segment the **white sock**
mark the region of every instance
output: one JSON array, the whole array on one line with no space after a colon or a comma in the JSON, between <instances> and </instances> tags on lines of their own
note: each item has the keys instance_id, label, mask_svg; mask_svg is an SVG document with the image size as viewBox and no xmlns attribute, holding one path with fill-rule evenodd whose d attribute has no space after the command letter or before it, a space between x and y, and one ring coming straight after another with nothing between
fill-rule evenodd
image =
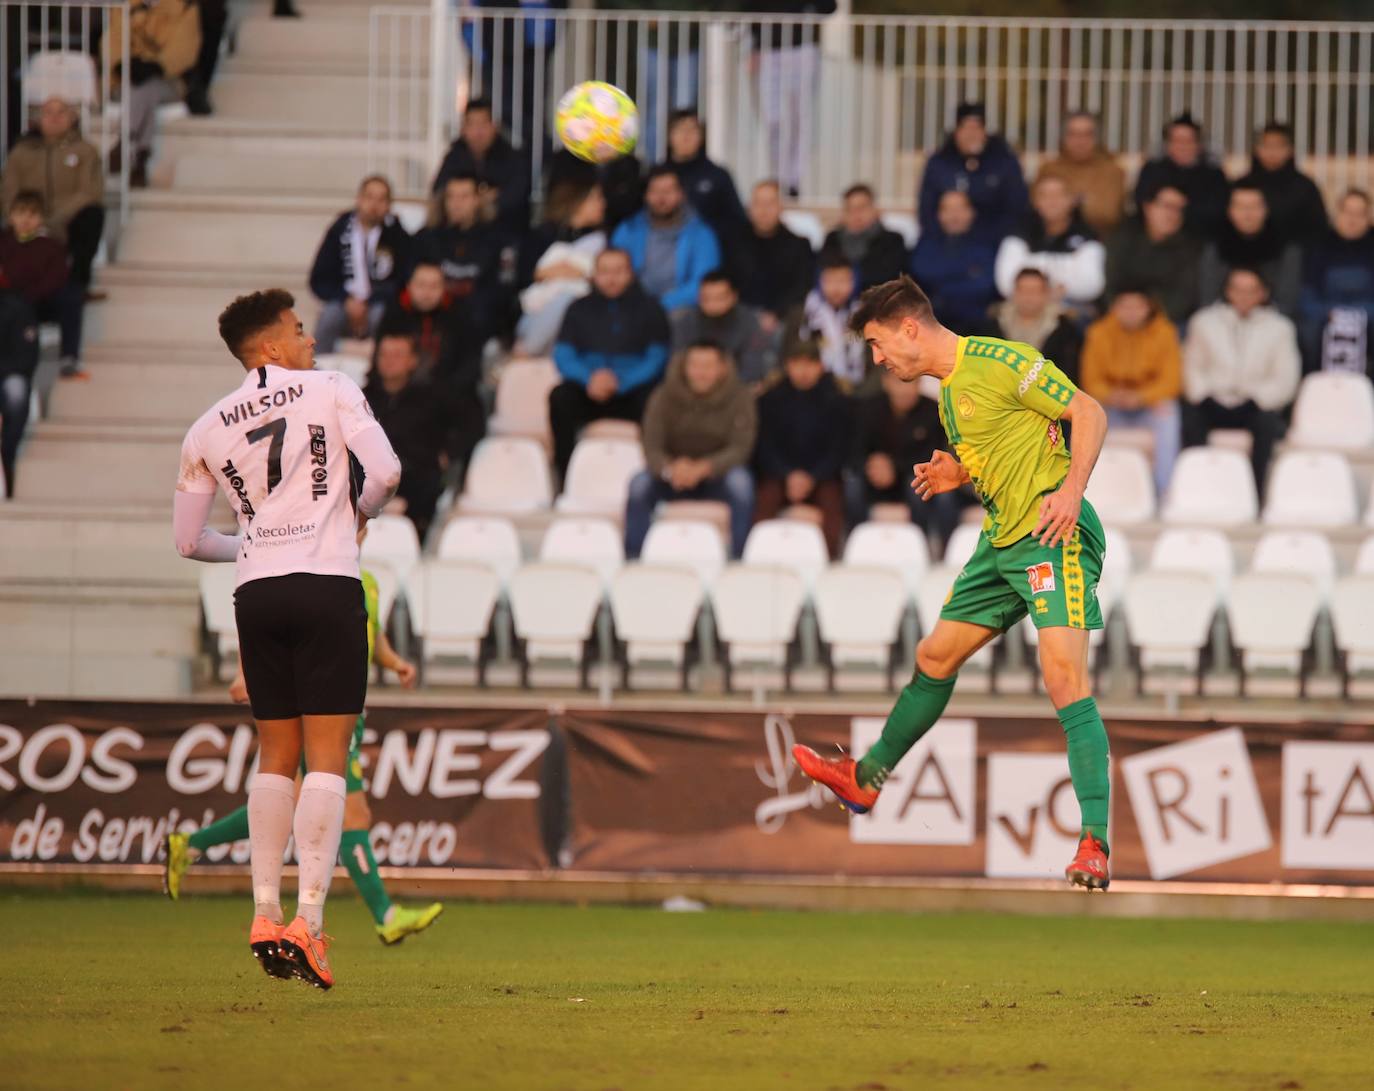
<instances>
[{"instance_id":1,"label":"white sock","mask_svg":"<svg viewBox=\"0 0 1374 1091\"><path fill-rule=\"evenodd\" d=\"M343 825L346 785L343 776L309 771L303 780L295 813L294 833L299 869L298 915L302 917L314 936L319 934L323 924L323 910L338 852Z\"/></svg>"},{"instance_id":2,"label":"white sock","mask_svg":"<svg viewBox=\"0 0 1374 1091\"><path fill-rule=\"evenodd\" d=\"M292 831L293 812L296 805L295 781L282 775L257 773L248 794L247 808L250 833L251 867L256 913L281 924L283 918L280 902L280 888L285 850Z\"/></svg>"}]
</instances>

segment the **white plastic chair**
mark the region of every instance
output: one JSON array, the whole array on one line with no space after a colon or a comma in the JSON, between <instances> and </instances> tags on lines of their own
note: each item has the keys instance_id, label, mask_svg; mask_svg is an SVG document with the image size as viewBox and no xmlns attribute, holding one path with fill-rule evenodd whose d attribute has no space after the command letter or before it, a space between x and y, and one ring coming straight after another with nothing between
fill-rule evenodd
<instances>
[{"instance_id":1,"label":"white plastic chair","mask_svg":"<svg viewBox=\"0 0 1374 1091\"><path fill-rule=\"evenodd\" d=\"M1238 577L1232 587L1228 608L1229 627L1233 645L1241 652L1241 690L1244 695L1248 675L1257 670L1278 670L1297 676L1300 694L1306 691L1305 651L1312 643L1313 630L1320 608L1319 588L1311 578L1289 574L1252 572Z\"/></svg>"},{"instance_id":2,"label":"white plastic chair","mask_svg":"<svg viewBox=\"0 0 1374 1091\"><path fill-rule=\"evenodd\" d=\"M824 538L820 529L813 524L792 519L770 519L754 524L745 543L742 558L748 564L776 565L790 569L800 577L809 593L820 573L829 562Z\"/></svg>"},{"instance_id":3,"label":"white plastic chair","mask_svg":"<svg viewBox=\"0 0 1374 1091\"><path fill-rule=\"evenodd\" d=\"M603 518L563 517L555 520L546 532L541 544L539 559L543 561L565 562L585 565L596 571L608 589L616 573L625 563L622 539L615 525Z\"/></svg>"},{"instance_id":4,"label":"white plastic chair","mask_svg":"<svg viewBox=\"0 0 1374 1091\"><path fill-rule=\"evenodd\" d=\"M1164 522L1177 525L1228 527L1254 522L1258 515L1258 504L1253 474L1249 460L1237 451L1207 446L1190 448L1181 452L1175 464L1161 515Z\"/></svg>"},{"instance_id":5,"label":"white plastic chair","mask_svg":"<svg viewBox=\"0 0 1374 1091\"><path fill-rule=\"evenodd\" d=\"M704 588L710 590L728 560L725 545L718 529L713 524L702 521L682 519L659 519L651 525L641 551L641 560L656 565L685 566L696 572Z\"/></svg>"},{"instance_id":6,"label":"white plastic chair","mask_svg":"<svg viewBox=\"0 0 1374 1091\"><path fill-rule=\"evenodd\" d=\"M1213 579L1216 601L1224 601L1235 573L1235 558L1233 548L1225 534L1215 529L1197 528L1166 528L1155 541L1150 558L1149 569L1154 572L1184 572L1204 574Z\"/></svg>"},{"instance_id":7,"label":"white plastic chair","mask_svg":"<svg viewBox=\"0 0 1374 1091\"><path fill-rule=\"evenodd\" d=\"M235 563L201 564L199 574L199 593L206 629L215 640L221 676L227 672L231 679L237 664L239 644L234 602L237 575Z\"/></svg>"},{"instance_id":8,"label":"white plastic chair","mask_svg":"<svg viewBox=\"0 0 1374 1091\"><path fill-rule=\"evenodd\" d=\"M360 387L364 385L371 366L369 360L352 354L336 353L320 354L315 357L315 369L338 371L348 376Z\"/></svg>"},{"instance_id":9,"label":"white plastic chair","mask_svg":"<svg viewBox=\"0 0 1374 1091\"><path fill-rule=\"evenodd\" d=\"M499 577L492 568L480 562L434 559L423 562L413 575L410 592L412 625L423 642L423 656L426 666L442 657L460 657L478 664L480 677L483 661L482 644L491 627L493 614L501 589Z\"/></svg>"},{"instance_id":10,"label":"white plastic chair","mask_svg":"<svg viewBox=\"0 0 1374 1091\"><path fill-rule=\"evenodd\" d=\"M1318 532L1294 530L1267 531L1257 543L1250 565L1250 572L1287 574L1311 580L1318 589L1321 602L1327 600L1336 577L1337 567L1334 551L1326 536Z\"/></svg>"},{"instance_id":11,"label":"white plastic chair","mask_svg":"<svg viewBox=\"0 0 1374 1091\"><path fill-rule=\"evenodd\" d=\"M360 552L360 559L364 567L369 567L378 562L388 565L402 583L406 582L411 572L420 559L421 545L413 523L405 516L383 514L368 523L368 532Z\"/></svg>"},{"instance_id":12,"label":"white plastic chair","mask_svg":"<svg viewBox=\"0 0 1374 1091\"><path fill-rule=\"evenodd\" d=\"M467 472L465 491L459 499L458 508L463 514L523 514L548 509L552 499L552 485L547 455L539 443L526 437L485 437L474 450Z\"/></svg>"},{"instance_id":13,"label":"white plastic chair","mask_svg":"<svg viewBox=\"0 0 1374 1091\"><path fill-rule=\"evenodd\" d=\"M844 562L822 570L814 584L813 595L821 640L829 645L832 668L862 664L888 672L891 666L892 647L900 638L900 627L908 591L902 575L890 567L861 567Z\"/></svg>"},{"instance_id":14,"label":"white plastic chair","mask_svg":"<svg viewBox=\"0 0 1374 1091\"><path fill-rule=\"evenodd\" d=\"M1123 605L1130 644L1138 650L1141 688L1146 674L1158 668L1198 672L1202 661L1202 652L1208 645L1216 609L1215 587L1212 576L1203 572L1151 571L1135 575L1126 588Z\"/></svg>"},{"instance_id":15,"label":"white plastic chair","mask_svg":"<svg viewBox=\"0 0 1374 1091\"><path fill-rule=\"evenodd\" d=\"M1101 452L1088 485L1086 496L1106 526L1131 526L1151 521L1155 515L1155 494L1151 466L1144 454L1134 448L1107 446Z\"/></svg>"},{"instance_id":16,"label":"white plastic chair","mask_svg":"<svg viewBox=\"0 0 1374 1091\"><path fill-rule=\"evenodd\" d=\"M437 558L445 560L458 560L484 564L495 572L503 587L507 586L511 576L521 563L522 558L520 542L516 529L509 520L497 517L461 516L451 520L445 525L436 550Z\"/></svg>"},{"instance_id":17,"label":"white plastic chair","mask_svg":"<svg viewBox=\"0 0 1374 1091\"><path fill-rule=\"evenodd\" d=\"M854 528L847 540L844 553L845 563L856 566L886 568L899 574L904 582L909 596L914 597L923 575L931 567L928 540L918 527L910 523L866 522Z\"/></svg>"},{"instance_id":18,"label":"white plastic chair","mask_svg":"<svg viewBox=\"0 0 1374 1091\"><path fill-rule=\"evenodd\" d=\"M56 96L69 104L91 106L99 102L98 75L94 59L83 52L50 50L37 52L30 57L23 71L22 96L25 110Z\"/></svg>"},{"instance_id":19,"label":"white plastic chair","mask_svg":"<svg viewBox=\"0 0 1374 1091\"><path fill-rule=\"evenodd\" d=\"M946 544L943 562L946 566L961 568L971 559L979 544L982 533L982 522L962 522L952 532Z\"/></svg>"},{"instance_id":20,"label":"white plastic chair","mask_svg":"<svg viewBox=\"0 0 1374 1091\"><path fill-rule=\"evenodd\" d=\"M897 233L902 236L905 249L910 252L917 244L920 234L919 225L915 217L910 213L891 211L880 213L880 221L886 229Z\"/></svg>"},{"instance_id":21,"label":"white plastic chair","mask_svg":"<svg viewBox=\"0 0 1374 1091\"><path fill-rule=\"evenodd\" d=\"M1366 376L1351 372L1322 371L1309 375L1301 382L1287 439L1291 446L1305 448L1352 450L1374 446L1374 386Z\"/></svg>"},{"instance_id":22,"label":"white plastic chair","mask_svg":"<svg viewBox=\"0 0 1374 1091\"><path fill-rule=\"evenodd\" d=\"M1262 520L1266 525L1298 527L1336 527L1354 525L1357 520L1357 503L1354 476L1345 454L1330 451L1290 450L1279 457L1270 474L1268 486L1268 498Z\"/></svg>"},{"instance_id":23,"label":"white plastic chair","mask_svg":"<svg viewBox=\"0 0 1374 1091\"><path fill-rule=\"evenodd\" d=\"M784 209L781 214L781 221L789 230L807 240L810 244L813 251L819 251L824 243L825 230L819 217L814 213L797 209Z\"/></svg>"},{"instance_id":24,"label":"white plastic chair","mask_svg":"<svg viewBox=\"0 0 1374 1091\"><path fill-rule=\"evenodd\" d=\"M1344 656L1344 671L1347 683L1350 675L1374 671L1374 574L1358 573L1340 580L1331 601L1331 617L1336 647Z\"/></svg>"},{"instance_id":25,"label":"white plastic chair","mask_svg":"<svg viewBox=\"0 0 1374 1091\"><path fill-rule=\"evenodd\" d=\"M489 435L520 435L534 437L549 448L552 440L549 415L549 394L561 381L552 360L511 361L501 370L495 394L495 407L487 426Z\"/></svg>"},{"instance_id":26,"label":"white plastic chair","mask_svg":"<svg viewBox=\"0 0 1374 1091\"><path fill-rule=\"evenodd\" d=\"M595 571L583 565L536 561L519 569L511 579L509 595L515 633L526 644L522 665L522 683L528 684L528 663L538 659L562 659L577 662L583 666L585 682L585 646L591 636L602 598L602 581Z\"/></svg>"},{"instance_id":27,"label":"white plastic chair","mask_svg":"<svg viewBox=\"0 0 1374 1091\"><path fill-rule=\"evenodd\" d=\"M727 646L726 666L729 689L731 669L750 663L781 667L788 673L788 648L795 634L805 595L805 584L795 571L783 567L748 564L731 564L723 570L710 594L718 636Z\"/></svg>"},{"instance_id":28,"label":"white plastic chair","mask_svg":"<svg viewBox=\"0 0 1374 1091\"><path fill-rule=\"evenodd\" d=\"M565 480L563 492L556 501L556 511L571 515L601 515L623 521L630 480L645 466L642 445L626 439L592 437L581 439L574 449Z\"/></svg>"},{"instance_id":29,"label":"white plastic chair","mask_svg":"<svg viewBox=\"0 0 1374 1091\"><path fill-rule=\"evenodd\" d=\"M379 620L382 630L387 627L391 613L401 589L401 582L395 570L384 560L376 559L362 565L374 578L378 587L378 598Z\"/></svg>"},{"instance_id":30,"label":"white plastic chair","mask_svg":"<svg viewBox=\"0 0 1374 1091\"><path fill-rule=\"evenodd\" d=\"M686 663L686 649L692 640L703 597L702 583L696 572L686 566L631 562L614 574L609 593L610 608L618 638L625 643L627 686L629 668L648 663L669 663L682 670Z\"/></svg>"}]
</instances>

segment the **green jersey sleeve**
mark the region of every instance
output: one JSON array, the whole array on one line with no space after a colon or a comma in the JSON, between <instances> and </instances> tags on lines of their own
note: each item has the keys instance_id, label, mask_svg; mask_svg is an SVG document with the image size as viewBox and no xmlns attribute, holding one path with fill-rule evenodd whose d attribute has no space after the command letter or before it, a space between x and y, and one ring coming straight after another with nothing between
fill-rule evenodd
<instances>
[{"instance_id":1,"label":"green jersey sleeve","mask_svg":"<svg viewBox=\"0 0 1374 1091\"><path fill-rule=\"evenodd\" d=\"M1031 361L1015 387L1015 395L1020 404L1052 420L1059 420L1077 388L1053 362L1037 354Z\"/></svg>"}]
</instances>

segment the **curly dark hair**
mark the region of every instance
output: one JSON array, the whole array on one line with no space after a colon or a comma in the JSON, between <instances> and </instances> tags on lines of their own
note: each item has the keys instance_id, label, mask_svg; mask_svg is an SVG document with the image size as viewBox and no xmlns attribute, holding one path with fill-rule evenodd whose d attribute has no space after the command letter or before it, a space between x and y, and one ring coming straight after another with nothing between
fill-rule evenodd
<instances>
[{"instance_id":1,"label":"curly dark hair","mask_svg":"<svg viewBox=\"0 0 1374 1091\"><path fill-rule=\"evenodd\" d=\"M248 364L245 353L254 337L277 324L283 313L294 306L294 295L283 289L271 288L238 297L222 311L218 320L220 335L232 354L243 363Z\"/></svg>"},{"instance_id":2,"label":"curly dark hair","mask_svg":"<svg viewBox=\"0 0 1374 1091\"><path fill-rule=\"evenodd\" d=\"M858 304L849 321L849 330L862 337L864 328L871 320L886 325L910 316L919 323L929 323L935 321L930 299L911 277L905 274L897 278L871 287L861 294Z\"/></svg>"}]
</instances>

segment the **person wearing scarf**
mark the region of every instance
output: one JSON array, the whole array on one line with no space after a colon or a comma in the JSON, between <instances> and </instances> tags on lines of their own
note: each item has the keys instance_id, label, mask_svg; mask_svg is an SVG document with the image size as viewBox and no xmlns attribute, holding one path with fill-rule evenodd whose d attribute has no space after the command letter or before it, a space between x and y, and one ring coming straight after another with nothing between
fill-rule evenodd
<instances>
[{"instance_id":1,"label":"person wearing scarf","mask_svg":"<svg viewBox=\"0 0 1374 1091\"><path fill-rule=\"evenodd\" d=\"M1297 244L1287 243L1272 221L1263 191L1256 183L1239 182L1232 189L1225 219L1214 239L1204 251L1199 268L1200 300L1205 305L1221 299L1230 269L1247 268L1258 272L1270 288L1272 305L1286 317L1296 318L1301 288L1302 256Z\"/></svg>"}]
</instances>

